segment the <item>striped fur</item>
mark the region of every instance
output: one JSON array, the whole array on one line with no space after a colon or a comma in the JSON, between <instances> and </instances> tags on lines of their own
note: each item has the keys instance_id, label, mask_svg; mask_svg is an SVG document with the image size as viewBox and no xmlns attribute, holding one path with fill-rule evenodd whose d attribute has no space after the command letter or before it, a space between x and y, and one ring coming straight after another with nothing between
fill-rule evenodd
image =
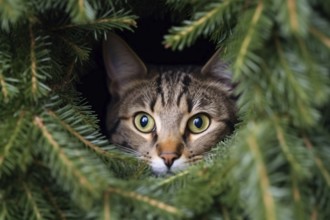
<instances>
[{"instance_id":1,"label":"striped fur","mask_svg":"<svg viewBox=\"0 0 330 220\"><path fill-rule=\"evenodd\" d=\"M113 98L108 108L107 125L111 142L133 153L140 158L149 162L154 173L161 175L181 170L201 159L203 155L227 135L232 133L236 120L236 111L235 100L232 96L232 88L228 81L228 75L223 64L210 60L207 65L202 68L196 67L174 67L152 68L147 71L144 65L122 40L114 35L109 35L103 47L105 63L109 80L109 89ZM210 125L204 132L197 134L191 133L187 127L189 119L199 113L205 113L210 118ZM148 113L155 121L155 127L151 133L141 133L134 125L134 118L138 112ZM117 47L122 44L122 48L114 52L108 53L114 43ZM127 60L119 63L113 55ZM136 71L129 65L136 66L140 65ZM120 55L121 49L125 51L124 55ZM219 60L218 56L214 56L213 59ZM129 64L133 60L135 64ZM124 56L131 56L130 59ZM219 69L218 73L214 68Z\"/></svg>"}]
</instances>

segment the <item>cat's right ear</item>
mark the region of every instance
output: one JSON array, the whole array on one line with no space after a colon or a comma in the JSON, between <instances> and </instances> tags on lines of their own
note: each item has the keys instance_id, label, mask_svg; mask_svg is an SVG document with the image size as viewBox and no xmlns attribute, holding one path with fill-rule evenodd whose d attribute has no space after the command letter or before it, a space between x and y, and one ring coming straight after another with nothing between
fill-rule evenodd
<instances>
[{"instance_id":1,"label":"cat's right ear","mask_svg":"<svg viewBox=\"0 0 330 220\"><path fill-rule=\"evenodd\" d=\"M220 59L220 55L221 51L222 50L218 49L203 67L201 71L203 75L212 77L219 81L221 81L225 86L228 91L232 91L234 89L235 85L232 81L232 75L229 69L229 67L227 63Z\"/></svg>"},{"instance_id":2,"label":"cat's right ear","mask_svg":"<svg viewBox=\"0 0 330 220\"><path fill-rule=\"evenodd\" d=\"M145 66L141 60L123 40L118 36L112 33L109 33L103 43L102 50L103 48L103 57L108 79L108 87L111 95L120 97L121 96L126 85L141 77L145 76L147 74L147 70Z\"/></svg>"}]
</instances>

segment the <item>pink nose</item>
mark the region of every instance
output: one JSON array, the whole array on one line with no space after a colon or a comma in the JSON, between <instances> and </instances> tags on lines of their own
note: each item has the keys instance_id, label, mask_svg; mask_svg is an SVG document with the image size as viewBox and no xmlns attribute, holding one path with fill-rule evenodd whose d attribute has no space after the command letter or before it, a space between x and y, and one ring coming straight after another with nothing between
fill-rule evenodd
<instances>
[{"instance_id":1,"label":"pink nose","mask_svg":"<svg viewBox=\"0 0 330 220\"><path fill-rule=\"evenodd\" d=\"M171 153L163 152L165 153L161 153L160 156L164 161L165 165L169 168L173 165L174 161L179 157L177 153Z\"/></svg>"}]
</instances>

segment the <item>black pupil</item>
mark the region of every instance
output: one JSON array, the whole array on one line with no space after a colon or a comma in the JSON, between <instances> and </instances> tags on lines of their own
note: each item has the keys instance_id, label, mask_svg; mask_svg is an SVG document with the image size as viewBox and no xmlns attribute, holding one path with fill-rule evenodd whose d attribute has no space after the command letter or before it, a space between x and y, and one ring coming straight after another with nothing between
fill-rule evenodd
<instances>
[{"instance_id":1,"label":"black pupil","mask_svg":"<svg viewBox=\"0 0 330 220\"><path fill-rule=\"evenodd\" d=\"M140 120L140 125L143 127L147 126L148 122L148 117L145 115L143 115Z\"/></svg>"},{"instance_id":2,"label":"black pupil","mask_svg":"<svg viewBox=\"0 0 330 220\"><path fill-rule=\"evenodd\" d=\"M202 118L198 116L198 117L195 118L193 122L194 124L197 128L201 128L203 124L203 122Z\"/></svg>"}]
</instances>

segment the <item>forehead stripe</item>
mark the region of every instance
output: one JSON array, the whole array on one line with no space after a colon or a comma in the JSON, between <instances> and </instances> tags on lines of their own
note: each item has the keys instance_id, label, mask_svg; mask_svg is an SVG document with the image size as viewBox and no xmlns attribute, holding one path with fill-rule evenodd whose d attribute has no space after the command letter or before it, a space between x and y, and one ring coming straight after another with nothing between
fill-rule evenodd
<instances>
[{"instance_id":1,"label":"forehead stripe","mask_svg":"<svg viewBox=\"0 0 330 220\"><path fill-rule=\"evenodd\" d=\"M151 111L154 112L154 109L157 99L155 98L156 99L152 99L149 104Z\"/></svg>"},{"instance_id":2,"label":"forehead stripe","mask_svg":"<svg viewBox=\"0 0 330 220\"><path fill-rule=\"evenodd\" d=\"M156 90L158 95L159 94L161 97L162 105L165 106L165 102L164 93L162 86L162 73L160 72L158 77L157 78L156 83L157 81L157 85Z\"/></svg>"},{"instance_id":3,"label":"forehead stripe","mask_svg":"<svg viewBox=\"0 0 330 220\"><path fill-rule=\"evenodd\" d=\"M183 94L187 93L189 85L190 85L191 81L191 79L189 75L188 74L184 74L186 75L184 76L182 81L183 87L181 92L178 96L177 101L177 106L181 105L180 104L181 99L183 95Z\"/></svg>"}]
</instances>

